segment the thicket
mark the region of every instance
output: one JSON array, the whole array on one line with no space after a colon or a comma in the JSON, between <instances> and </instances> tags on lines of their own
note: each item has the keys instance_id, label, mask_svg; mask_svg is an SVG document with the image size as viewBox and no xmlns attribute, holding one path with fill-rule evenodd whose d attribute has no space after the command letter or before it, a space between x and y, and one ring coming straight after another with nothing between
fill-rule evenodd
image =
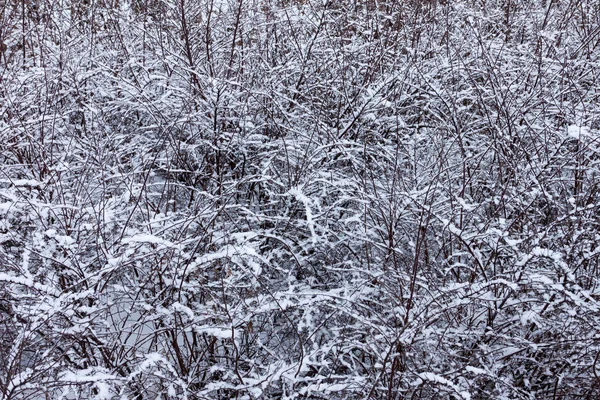
<instances>
[{"instance_id":1,"label":"thicket","mask_svg":"<svg viewBox=\"0 0 600 400\"><path fill-rule=\"evenodd\" d=\"M594 399L600 397L600 256L599 140L600 2L593 0L492 0L470 1L407 0L1 0L0 11L0 399Z\"/></svg>"}]
</instances>

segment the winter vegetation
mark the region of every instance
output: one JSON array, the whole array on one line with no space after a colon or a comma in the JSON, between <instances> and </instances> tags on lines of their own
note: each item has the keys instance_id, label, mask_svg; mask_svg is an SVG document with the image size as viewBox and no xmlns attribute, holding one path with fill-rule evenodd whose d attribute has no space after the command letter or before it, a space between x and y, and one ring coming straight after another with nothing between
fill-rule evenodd
<instances>
[{"instance_id":1,"label":"winter vegetation","mask_svg":"<svg viewBox=\"0 0 600 400\"><path fill-rule=\"evenodd\" d=\"M600 2L589 0L0 0L0 399L123 399L328 399L599 399L600 387Z\"/></svg>"}]
</instances>

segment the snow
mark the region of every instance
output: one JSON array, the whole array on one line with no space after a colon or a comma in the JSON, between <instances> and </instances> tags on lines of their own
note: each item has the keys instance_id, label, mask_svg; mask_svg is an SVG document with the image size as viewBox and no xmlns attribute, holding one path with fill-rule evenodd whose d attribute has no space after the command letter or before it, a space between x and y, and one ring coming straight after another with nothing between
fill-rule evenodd
<instances>
[{"instance_id":1,"label":"snow","mask_svg":"<svg viewBox=\"0 0 600 400\"><path fill-rule=\"evenodd\" d=\"M567 129L568 135L569 137L577 139L581 139L583 137L588 136L590 135L589 130L587 127L583 126L573 125L569 125Z\"/></svg>"},{"instance_id":2,"label":"snow","mask_svg":"<svg viewBox=\"0 0 600 400\"><path fill-rule=\"evenodd\" d=\"M41 188L43 185L43 183L33 179L16 179L12 180L8 179L0 179L0 183L9 183L15 186L16 187L22 187Z\"/></svg>"},{"instance_id":3,"label":"snow","mask_svg":"<svg viewBox=\"0 0 600 400\"><path fill-rule=\"evenodd\" d=\"M167 240L161 238L157 236L149 234L136 234L136 235L122 239L122 243L146 243L162 245L162 246L170 248L180 248L181 245L173 243Z\"/></svg>"},{"instance_id":4,"label":"snow","mask_svg":"<svg viewBox=\"0 0 600 400\"><path fill-rule=\"evenodd\" d=\"M12 276L6 273L0 272L0 282L9 282L25 286L26 287L32 288L43 293L51 295L56 297L60 295L61 292L56 290L49 286L36 282L29 278L20 277Z\"/></svg>"},{"instance_id":5,"label":"snow","mask_svg":"<svg viewBox=\"0 0 600 400\"><path fill-rule=\"evenodd\" d=\"M288 191L289 194L293 196L304 205L306 213L306 218L309 229L310 230L313 244L315 244L319 241L315 232L315 224L314 224L312 211L310 207L311 203L312 203L310 199L302 192L301 188L297 187L298 188L293 188Z\"/></svg>"},{"instance_id":6,"label":"snow","mask_svg":"<svg viewBox=\"0 0 600 400\"><path fill-rule=\"evenodd\" d=\"M477 375L487 375L488 373L486 370L479 368L471 366L469 366L465 367L466 370L473 373Z\"/></svg>"},{"instance_id":7,"label":"snow","mask_svg":"<svg viewBox=\"0 0 600 400\"><path fill-rule=\"evenodd\" d=\"M469 392L461 389L456 385L447 379L437 374L429 372L421 373L420 372L419 377L424 381L434 383L438 383L442 385L446 386L454 390L458 394L465 400L470 400L471 396Z\"/></svg>"},{"instance_id":8,"label":"snow","mask_svg":"<svg viewBox=\"0 0 600 400\"><path fill-rule=\"evenodd\" d=\"M271 400L420 397L513 399L559 393L565 398L582 398L597 381L593 367L600 323L600 117L597 92L599 47L593 29L582 33L582 16L598 11L594 0L570 2L518 2L516 9L501 2L435 2L435 7L412 7L421 2L221 1L213 2L153 1L94 2L92 11L73 1L24 1L25 8L7 6L4 18L19 29L3 29L0 49L0 393L15 389L10 398L112 399L230 398Z\"/></svg>"},{"instance_id":9,"label":"snow","mask_svg":"<svg viewBox=\"0 0 600 400\"><path fill-rule=\"evenodd\" d=\"M65 373L60 377L63 382L99 382L104 381L119 380L121 379L112 374L106 372L101 369L93 368L88 368L80 370L74 371L69 371Z\"/></svg>"},{"instance_id":10,"label":"snow","mask_svg":"<svg viewBox=\"0 0 600 400\"><path fill-rule=\"evenodd\" d=\"M231 328L223 327L200 327L194 326L194 329L196 332L201 334L204 333L210 336L223 339L231 339L233 333Z\"/></svg>"}]
</instances>

